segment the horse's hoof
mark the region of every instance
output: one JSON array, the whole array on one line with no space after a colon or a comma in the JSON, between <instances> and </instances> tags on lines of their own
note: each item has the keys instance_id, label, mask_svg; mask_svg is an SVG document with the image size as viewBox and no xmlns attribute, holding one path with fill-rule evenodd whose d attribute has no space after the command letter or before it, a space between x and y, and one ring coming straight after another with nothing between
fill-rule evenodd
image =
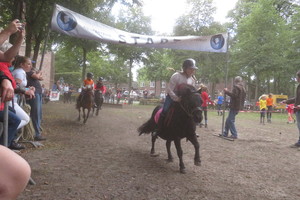
<instances>
[{"instance_id":1,"label":"horse's hoof","mask_svg":"<svg viewBox=\"0 0 300 200\"><path fill-rule=\"evenodd\" d=\"M184 169L180 169L180 173L182 174L186 174L186 170Z\"/></svg>"},{"instance_id":2,"label":"horse's hoof","mask_svg":"<svg viewBox=\"0 0 300 200\"><path fill-rule=\"evenodd\" d=\"M167 161L169 163L173 162L173 158L168 158Z\"/></svg>"},{"instance_id":3,"label":"horse's hoof","mask_svg":"<svg viewBox=\"0 0 300 200\"><path fill-rule=\"evenodd\" d=\"M194 161L194 165L199 166L201 166L201 161Z\"/></svg>"},{"instance_id":4,"label":"horse's hoof","mask_svg":"<svg viewBox=\"0 0 300 200\"><path fill-rule=\"evenodd\" d=\"M150 156L153 157L158 157L160 155L157 153L150 153Z\"/></svg>"}]
</instances>

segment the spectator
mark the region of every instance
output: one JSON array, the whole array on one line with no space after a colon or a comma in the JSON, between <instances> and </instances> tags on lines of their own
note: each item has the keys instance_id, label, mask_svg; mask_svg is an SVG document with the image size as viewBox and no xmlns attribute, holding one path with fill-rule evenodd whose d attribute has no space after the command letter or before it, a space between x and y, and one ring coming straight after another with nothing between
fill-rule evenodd
<instances>
[{"instance_id":1,"label":"spectator","mask_svg":"<svg viewBox=\"0 0 300 200\"><path fill-rule=\"evenodd\" d=\"M72 101L72 94L75 90L74 86L72 85L74 84L70 84L69 89L68 96L67 94L69 103L73 102Z\"/></svg>"},{"instance_id":2,"label":"spectator","mask_svg":"<svg viewBox=\"0 0 300 200\"><path fill-rule=\"evenodd\" d=\"M120 102L121 96L122 98L122 93L120 89L117 89L117 104L121 103Z\"/></svg>"},{"instance_id":3,"label":"spectator","mask_svg":"<svg viewBox=\"0 0 300 200\"><path fill-rule=\"evenodd\" d=\"M265 124L265 115L267 108L267 100L266 102L267 97L266 95L262 95L259 100L260 114L260 124L266 125Z\"/></svg>"},{"instance_id":4,"label":"spectator","mask_svg":"<svg viewBox=\"0 0 300 200\"><path fill-rule=\"evenodd\" d=\"M20 156L19 155L3 146L0 145L0 161L1 159L0 166L0 198L5 200L9 200L16 199L19 195L25 188L27 185L30 177L31 171L29 164Z\"/></svg>"},{"instance_id":5,"label":"spectator","mask_svg":"<svg viewBox=\"0 0 300 200\"><path fill-rule=\"evenodd\" d=\"M221 93L219 93L219 95L217 99L217 109L218 117L219 115L222 116L223 112L222 107L224 100L223 94Z\"/></svg>"},{"instance_id":6,"label":"spectator","mask_svg":"<svg viewBox=\"0 0 300 200\"><path fill-rule=\"evenodd\" d=\"M20 29L23 25L16 19L10 23L8 27L3 30L0 34L0 44L1 48L0 53L0 62L1 62L0 66L1 76L0 74L1 80L1 86L2 90L1 95L0 117L0 121L3 121L3 114L4 102L12 100L14 93L14 88L16 88L16 83L9 70L10 63L8 62L12 61L17 54L25 36L25 29ZM24 148L24 146L16 143L12 140L16 137L17 129L21 122L21 120L16 114L14 109L10 105L8 113L8 144L9 148L19 150ZM14 45L8 44L3 48L3 44L13 33L17 33L17 36Z\"/></svg>"},{"instance_id":7,"label":"spectator","mask_svg":"<svg viewBox=\"0 0 300 200\"><path fill-rule=\"evenodd\" d=\"M162 103L166 102L165 101L166 96L165 91L162 91L160 95L161 104Z\"/></svg>"},{"instance_id":8,"label":"spectator","mask_svg":"<svg viewBox=\"0 0 300 200\"><path fill-rule=\"evenodd\" d=\"M29 180L30 174L31 172L30 167L26 161L22 158L16 154L5 147L0 146L0 188L0 197L3 199L16 199L19 195L25 188ZM18 35L14 45L5 51L0 50L0 62L10 61L16 56L25 35L24 24L20 23L19 20L15 19L10 23L8 27L3 30L0 34L0 46L14 33L18 32ZM1 90L0 94L1 94L0 110L4 110L3 109L4 102L9 101L13 99L14 93L15 82L11 75L7 66L0 64L1 67L0 72L1 70L0 78ZM13 118L17 115L10 111L8 113L8 140L13 137L12 133L15 134L18 126L21 121L19 118ZM3 111L0 111L2 114L0 114L1 120L3 121Z\"/></svg>"},{"instance_id":9,"label":"spectator","mask_svg":"<svg viewBox=\"0 0 300 200\"><path fill-rule=\"evenodd\" d=\"M231 92L226 88L224 88L224 93L231 97L229 107L230 109L229 114L226 120L225 127L225 128L221 136L226 137L228 137L228 133L230 129L231 134L230 138L236 139L238 138L238 134L235 125L235 118L239 111L239 110L243 109L245 98L246 95L244 87L242 83L242 78L239 76L237 76L236 78L235 76L233 88Z\"/></svg>"},{"instance_id":10,"label":"spectator","mask_svg":"<svg viewBox=\"0 0 300 200\"><path fill-rule=\"evenodd\" d=\"M112 89L110 97L112 105L113 104L115 103L115 94Z\"/></svg>"},{"instance_id":11,"label":"spectator","mask_svg":"<svg viewBox=\"0 0 300 200\"><path fill-rule=\"evenodd\" d=\"M16 112L17 116L19 116L21 120L21 122L18 128L19 129L23 127L29 123L30 122L30 118L27 113L23 110L21 106L25 103L25 96L29 99L35 98L35 88L33 87L26 88L27 83L26 72L30 71L32 67L30 59L26 57L22 56L18 56L15 61L14 71L12 72L13 76L16 81L17 85L17 87L15 90L16 96L15 94L14 101L14 108Z\"/></svg>"},{"instance_id":12,"label":"spectator","mask_svg":"<svg viewBox=\"0 0 300 200\"><path fill-rule=\"evenodd\" d=\"M56 81L53 85L52 87L52 91L60 91L61 89L60 85L60 81Z\"/></svg>"},{"instance_id":13,"label":"spectator","mask_svg":"<svg viewBox=\"0 0 300 200\"><path fill-rule=\"evenodd\" d=\"M129 95L129 99L128 104L133 104L134 97L134 93L135 93L133 89L131 89Z\"/></svg>"},{"instance_id":14,"label":"spectator","mask_svg":"<svg viewBox=\"0 0 300 200\"><path fill-rule=\"evenodd\" d=\"M297 124L299 137L298 141L291 147L300 147L300 83L300 69L296 74L296 76L298 84L296 91L296 96L287 100L282 101L282 103L290 104L294 103L294 111L296 115Z\"/></svg>"},{"instance_id":15,"label":"spectator","mask_svg":"<svg viewBox=\"0 0 300 200\"><path fill-rule=\"evenodd\" d=\"M4 120L4 110L3 112L4 106L4 102L6 102L11 101L14 95L14 89L16 86L15 81L9 71L7 63L1 63L0 61L0 71L5 74L1 75L0 74L1 88L1 96L0 117L0 121L3 122ZM7 143L9 148L12 149L19 150L24 149L24 146L13 141L15 139L19 125L21 122L21 120L17 115L12 107L9 107L8 114L8 138ZM4 144L3 137L3 133L0 139L2 145Z\"/></svg>"},{"instance_id":16,"label":"spectator","mask_svg":"<svg viewBox=\"0 0 300 200\"><path fill-rule=\"evenodd\" d=\"M69 87L68 83L65 83L63 87L63 102L65 103L69 103L69 97L68 99L69 93Z\"/></svg>"},{"instance_id":17,"label":"spectator","mask_svg":"<svg viewBox=\"0 0 300 200\"><path fill-rule=\"evenodd\" d=\"M38 70L32 69L28 72L26 72L27 76L27 86L30 87L34 87L35 89L35 98L27 100L27 103L31 106L30 117L31 117L33 126L35 130L35 135L34 140L39 141L46 140L46 138L42 136L41 130L42 130L41 126L42 114L42 88L40 82L42 80L43 80L42 72Z\"/></svg>"},{"instance_id":18,"label":"spectator","mask_svg":"<svg viewBox=\"0 0 300 200\"><path fill-rule=\"evenodd\" d=\"M208 120L207 116L208 104L209 102L213 104L211 105L214 105L213 101L211 101L207 92L208 92L208 90L206 86L204 85L202 85L201 90L202 105L201 105L203 113L204 113L205 124L205 128L207 128L207 124ZM202 124L200 124L200 127L202 127Z\"/></svg>"},{"instance_id":19,"label":"spectator","mask_svg":"<svg viewBox=\"0 0 300 200\"><path fill-rule=\"evenodd\" d=\"M273 110L273 105L274 107L273 100L271 92L268 96L267 100L266 98L267 104L267 122L270 123L271 123L272 114Z\"/></svg>"},{"instance_id":20,"label":"spectator","mask_svg":"<svg viewBox=\"0 0 300 200\"><path fill-rule=\"evenodd\" d=\"M295 123L296 119L295 121L294 114L294 104L288 104L286 107L287 112L288 114L288 118L287 122L288 124Z\"/></svg>"}]
</instances>

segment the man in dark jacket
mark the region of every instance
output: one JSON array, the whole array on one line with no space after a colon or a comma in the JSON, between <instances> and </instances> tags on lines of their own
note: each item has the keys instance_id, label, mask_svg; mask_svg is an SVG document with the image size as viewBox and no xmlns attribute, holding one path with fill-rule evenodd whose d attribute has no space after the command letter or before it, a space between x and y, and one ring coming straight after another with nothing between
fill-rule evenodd
<instances>
[{"instance_id":1,"label":"man in dark jacket","mask_svg":"<svg viewBox=\"0 0 300 200\"><path fill-rule=\"evenodd\" d=\"M235 76L233 88L231 92L226 88L224 88L224 93L229 96L230 96L230 103L229 107L230 109L229 114L226 120L225 126L225 130L223 132L222 136L227 137L228 137L228 133L230 129L231 134L230 138L236 139L238 138L237 131L235 125L235 118L239 111L239 110L243 109L246 93L242 82L242 78L239 76L237 76L236 78Z\"/></svg>"},{"instance_id":2,"label":"man in dark jacket","mask_svg":"<svg viewBox=\"0 0 300 200\"><path fill-rule=\"evenodd\" d=\"M296 97L286 100L282 101L282 103L291 104L295 103L294 104L294 112L296 116L297 121L297 125L299 132L299 137L298 142L291 146L294 147L300 147L300 84L298 84L296 92ZM300 83L300 69L296 74L297 82Z\"/></svg>"}]
</instances>

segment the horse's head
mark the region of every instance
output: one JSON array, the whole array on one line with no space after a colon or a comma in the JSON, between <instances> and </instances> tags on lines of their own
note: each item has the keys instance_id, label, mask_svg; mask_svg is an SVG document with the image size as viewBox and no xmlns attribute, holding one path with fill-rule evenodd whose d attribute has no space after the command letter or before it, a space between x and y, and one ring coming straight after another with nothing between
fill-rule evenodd
<instances>
[{"instance_id":1,"label":"horse's head","mask_svg":"<svg viewBox=\"0 0 300 200\"><path fill-rule=\"evenodd\" d=\"M200 123L202 120L202 108L201 110L202 101L201 97L199 93L196 89L196 88L190 85L184 84L183 84L178 87L178 95L181 96L181 103L182 107L189 116L193 118L193 119L196 123Z\"/></svg>"}]
</instances>

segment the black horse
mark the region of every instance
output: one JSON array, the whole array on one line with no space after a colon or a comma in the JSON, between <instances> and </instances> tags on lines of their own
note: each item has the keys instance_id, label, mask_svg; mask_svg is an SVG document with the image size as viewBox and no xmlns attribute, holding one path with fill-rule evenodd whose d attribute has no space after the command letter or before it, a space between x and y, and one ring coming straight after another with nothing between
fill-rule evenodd
<instances>
[{"instance_id":1,"label":"black horse","mask_svg":"<svg viewBox=\"0 0 300 200\"><path fill-rule=\"evenodd\" d=\"M139 135L146 133L152 133L159 130L157 136L152 134L152 143L151 154L155 154L154 145L156 140L158 136L165 140L166 140L166 145L168 156L168 160L172 162L173 158L170 150L171 142L174 141L177 152L179 159L180 172L185 174L185 167L183 161L183 152L181 146L181 139L185 138L193 144L195 149L194 164L198 166L201 165L199 149L200 147L195 131L196 131L196 124L202 122L202 112L201 107L202 101L200 96L196 89L192 86L186 84L182 84L178 90L178 94L181 98L181 102L174 102L169 109L167 113L162 127L158 127L157 123L155 121L155 116L161 107L162 106L157 106L154 110L150 119L138 128Z\"/></svg>"},{"instance_id":2,"label":"black horse","mask_svg":"<svg viewBox=\"0 0 300 200\"><path fill-rule=\"evenodd\" d=\"M96 115L97 117L100 109L101 109L103 102L103 94L101 90L95 90L95 103L96 111Z\"/></svg>"}]
</instances>

